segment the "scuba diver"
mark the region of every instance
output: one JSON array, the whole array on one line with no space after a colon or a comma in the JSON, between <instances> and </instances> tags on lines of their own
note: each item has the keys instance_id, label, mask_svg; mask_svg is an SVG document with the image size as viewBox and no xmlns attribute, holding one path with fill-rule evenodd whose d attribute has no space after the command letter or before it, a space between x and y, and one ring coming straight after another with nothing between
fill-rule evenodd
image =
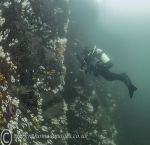
<instances>
[{"instance_id":1,"label":"scuba diver","mask_svg":"<svg viewBox=\"0 0 150 145\"><path fill-rule=\"evenodd\" d=\"M134 93L137 89L132 83L130 79L126 73L121 73L119 74L112 72L109 70L113 65L110 59L103 50L100 49L95 46L93 49L88 48L84 48L81 53L77 54L77 57L81 64L81 69L86 71L84 72L87 73L91 73L91 72L97 77L99 75L103 76L105 79L109 81L118 80L122 81L127 87L129 92L130 98L132 98Z\"/></svg>"}]
</instances>

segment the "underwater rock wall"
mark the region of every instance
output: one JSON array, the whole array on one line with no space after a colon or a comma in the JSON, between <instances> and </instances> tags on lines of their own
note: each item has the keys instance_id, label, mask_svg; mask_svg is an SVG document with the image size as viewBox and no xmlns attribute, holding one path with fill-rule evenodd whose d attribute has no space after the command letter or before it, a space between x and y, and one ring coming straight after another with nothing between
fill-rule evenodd
<instances>
[{"instance_id":1,"label":"underwater rock wall","mask_svg":"<svg viewBox=\"0 0 150 145\"><path fill-rule=\"evenodd\" d=\"M116 130L113 121L112 116L115 106L115 101L108 91L107 83L101 78L95 78L90 75L86 75L80 68L79 64L74 54L75 52L73 48L74 40L73 36L69 36L69 40L66 39L66 34L68 31L69 15L68 0L1 0L0 3L0 107L0 131L7 128L13 132L13 145L20 145L68 145L115 145L114 140L116 134ZM64 63L64 54L65 50L65 64ZM67 41L69 42L67 47Z\"/></svg>"},{"instance_id":2,"label":"underwater rock wall","mask_svg":"<svg viewBox=\"0 0 150 145\"><path fill-rule=\"evenodd\" d=\"M7 128L13 132L13 144L18 145L16 144L30 145L37 144L42 145L51 144L60 145L67 144L66 138L57 137L57 135L67 134L66 121L66 111L67 107L65 101L62 96L62 91L65 84L64 79L66 71L64 64L64 52L66 48L67 39L65 37L68 25L68 1L64 0L1 0L0 3L0 107L0 131Z\"/></svg>"},{"instance_id":3,"label":"underwater rock wall","mask_svg":"<svg viewBox=\"0 0 150 145\"><path fill-rule=\"evenodd\" d=\"M65 55L65 62L67 70L66 75L65 82L66 82L64 94L65 99L68 105L67 117L68 123L68 130L73 136L78 134L79 138L74 140L70 139L68 141L70 145L116 145L115 140L117 134L117 130L115 126L113 118L116 106L115 99L110 92L109 82L108 82L101 77L96 77L91 74L86 74L82 69L81 71L80 65L76 57L76 55L81 47L86 45L85 41L78 40L78 33L76 36L76 32L70 25L70 30L68 48Z\"/></svg>"}]
</instances>

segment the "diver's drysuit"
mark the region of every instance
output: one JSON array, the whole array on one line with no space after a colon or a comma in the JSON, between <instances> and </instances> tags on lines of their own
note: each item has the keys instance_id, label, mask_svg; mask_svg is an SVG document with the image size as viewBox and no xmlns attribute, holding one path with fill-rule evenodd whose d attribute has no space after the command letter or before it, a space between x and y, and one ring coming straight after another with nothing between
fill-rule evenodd
<instances>
[{"instance_id":1,"label":"diver's drysuit","mask_svg":"<svg viewBox=\"0 0 150 145\"><path fill-rule=\"evenodd\" d=\"M90 73L93 72L95 76L101 75L102 76L107 80L111 81L115 80L119 80L123 82L124 82L128 89L129 90L130 98L134 97L133 96L134 91L138 90L137 89L132 83L130 79L127 74L123 73L119 74L112 72L109 69L114 65L111 62L109 57L100 49L96 47L95 46L92 50L84 49L80 56L78 58L81 64L81 69L84 69L86 73Z\"/></svg>"}]
</instances>

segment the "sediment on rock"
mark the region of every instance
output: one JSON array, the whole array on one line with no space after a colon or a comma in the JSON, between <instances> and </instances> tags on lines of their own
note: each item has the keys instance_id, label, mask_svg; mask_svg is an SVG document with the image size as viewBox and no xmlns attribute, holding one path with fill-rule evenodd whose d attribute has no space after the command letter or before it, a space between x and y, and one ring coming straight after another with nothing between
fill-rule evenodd
<instances>
[{"instance_id":1,"label":"sediment on rock","mask_svg":"<svg viewBox=\"0 0 150 145\"><path fill-rule=\"evenodd\" d=\"M69 15L69 5L68 0L1 0L0 3L0 107L0 131L7 128L13 133L13 144L17 145L32 145L37 144L42 145L89 145L113 145L116 131L111 115L115 107L115 102L110 93L108 95L107 84L104 80L90 77L92 75L87 75L81 70L76 58L74 55L75 52L73 48L75 42L73 36L69 35L69 39L66 38L66 33L73 33L68 31Z\"/></svg>"},{"instance_id":2,"label":"sediment on rock","mask_svg":"<svg viewBox=\"0 0 150 145\"><path fill-rule=\"evenodd\" d=\"M66 48L67 40L65 37L66 33L68 18L68 2L64 0L57 0L53 1L47 0L42 1L40 0L6 0L0 2L0 23L1 27L0 32L0 52L1 68L0 82L1 80L0 89L1 93L0 102L1 106L0 117L1 121L0 130L7 128L13 132L13 144L66 144L66 139L60 138L55 140L55 137L46 139L41 137L36 137L42 134L47 135L51 135L67 133L66 123L66 112L64 108L65 104L65 101L62 96L62 91L65 83L64 79L66 71L64 64L64 52Z\"/></svg>"}]
</instances>

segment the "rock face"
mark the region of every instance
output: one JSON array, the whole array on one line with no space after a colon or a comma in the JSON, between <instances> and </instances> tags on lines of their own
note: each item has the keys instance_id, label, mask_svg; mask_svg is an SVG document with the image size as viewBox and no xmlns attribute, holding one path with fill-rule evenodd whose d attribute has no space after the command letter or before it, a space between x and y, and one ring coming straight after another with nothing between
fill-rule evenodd
<instances>
[{"instance_id":1,"label":"rock face","mask_svg":"<svg viewBox=\"0 0 150 145\"><path fill-rule=\"evenodd\" d=\"M28 145L38 144L41 145L78 145L76 144L85 145L111 145L115 144L113 141L116 131L112 120L113 104L115 103L110 94L107 93L107 85L105 81L97 81L97 79L86 75L82 72L76 59L73 55L74 52L71 40L66 39L66 34L68 31L69 1L65 0L1 0L0 3L0 107L0 130L8 128L13 134L13 144ZM65 59L65 65L64 62L64 53L67 48ZM69 42L67 47L66 44Z\"/></svg>"},{"instance_id":2,"label":"rock face","mask_svg":"<svg viewBox=\"0 0 150 145\"><path fill-rule=\"evenodd\" d=\"M65 63L67 68L66 77L66 82L64 94L64 97L68 105L67 119L68 123L68 131L73 135L71 136L78 135L82 138L80 138L76 140L69 139L69 144L72 145L77 145L75 144L84 145L115 145L115 137L117 133L113 120L113 113L115 110L116 105L111 93L107 93L109 92L109 86L105 80L103 78L99 77L95 77L91 74L86 74L80 69L80 65L77 60L75 56L76 52L76 46L74 47L71 42L70 46L71 44L70 49L67 49L65 57Z\"/></svg>"},{"instance_id":3,"label":"rock face","mask_svg":"<svg viewBox=\"0 0 150 145\"><path fill-rule=\"evenodd\" d=\"M66 122L66 110L65 102L62 96L62 91L65 84L64 80L66 69L64 65L64 52L66 48L67 39L65 37L68 20L68 2L64 0L6 0L0 2L0 23L1 27L0 36L0 51L1 71L0 80L1 102L0 100L1 108L0 114L1 130L7 128L13 132L13 144L20 144L66 144L66 139L61 138L56 140L54 135L58 135L67 133ZM45 138L37 135L53 135L53 138L43 139Z\"/></svg>"}]
</instances>

